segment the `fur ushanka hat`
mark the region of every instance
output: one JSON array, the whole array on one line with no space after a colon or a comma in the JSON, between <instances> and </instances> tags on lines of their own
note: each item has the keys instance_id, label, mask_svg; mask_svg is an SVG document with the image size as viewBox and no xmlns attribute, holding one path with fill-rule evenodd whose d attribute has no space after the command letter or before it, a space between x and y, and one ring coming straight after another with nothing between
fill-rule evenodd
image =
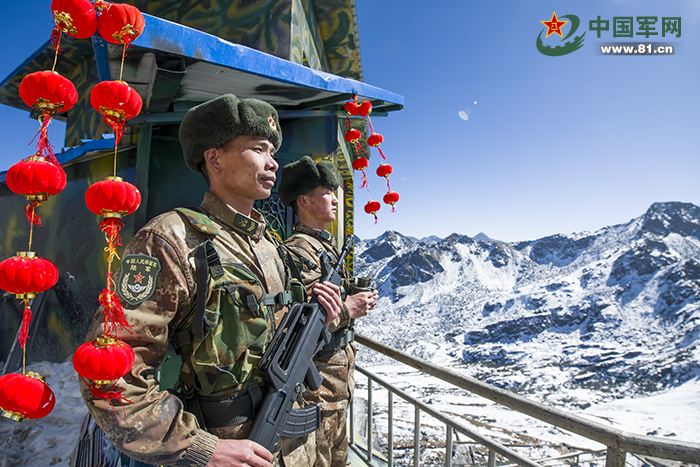
<instances>
[{"instance_id":1,"label":"fur ushanka hat","mask_svg":"<svg viewBox=\"0 0 700 467\"><path fill-rule=\"evenodd\" d=\"M179 131L179 138L183 151L184 159L189 169L196 173L201 173L199 166L204 157L202 153L211 148L219 148L228 141L240 135L254 135L268 138L277 151L282 143L282 134L277 111L269 103L256 99L238 99L234 94L226 94L198 105L190 109L182 120Z\"/></svg>"},{"instance_id":2,"label":"fur ushanka hat","mask_svg":"<svg viewBox=\"0 0 700 467\"><path fill-rule=\"evenodd\" d=\"M278 195L280 199L285 206L290 206L298 197L311 191L321 186L334 190L340 185L335 175L335 169L333 165L330 161L323 161L316 163L310 156L303 156L302 158L285 166L281 171L281 178L278 190Z\"/></svg>"}]
</instances>

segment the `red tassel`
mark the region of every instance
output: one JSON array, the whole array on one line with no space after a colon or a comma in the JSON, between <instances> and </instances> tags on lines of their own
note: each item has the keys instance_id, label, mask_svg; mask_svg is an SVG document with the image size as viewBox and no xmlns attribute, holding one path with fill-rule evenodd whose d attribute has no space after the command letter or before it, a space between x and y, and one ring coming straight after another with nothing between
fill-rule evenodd
<instances>
[{"instance_id":1,"label":"red tassel","mask_svg":"<svg viewBox=\"0 0 700 467\"><path fill-rule=\"evenodd\" d=\"M125 131L125 120L117 120L104 116L103 119L104 123L108 125L114 131L115 137L115 148L119 143L122 138Z\"/></svg>"},{"instance_id":2,"label":"red tassel","mask_svg":"<svg viewBox=\"0 0 700 467\"><path fill-rule=\"evenodd\" d=\"M41 200L35 200L25 206L25 211L26 217L30 225L35 225L42 226L41 220L39 216L35 212L35 208L43 204Z\"/></svg>"},{"instance_id":3,"label":"red tassel","mask_svg":"<svg viewBox=\"0 0 700 467\"><path fill-rule=\"evenodd\" d=\"M117 247L122 245L122 241L119 234L120 230L124 227L124 224L120 222L118 218L108 218L98 223L98 227L105 233L105 237L108 244L108 251L111 255L113 249Z\"/></svg>"},{"instance_id":4,"label":"red tassel","mask_svg":"<svg viewBox=\"0 0 700 467\"><path fill-rule=\"evenodd\" d=\"M103 306L104 322L105 330L104 334L117 338L121 338L121 331L131 327L125 317L123 307L120 302L119 296L108 288L103 289L98 298L98 302ZM111 272L108 272L107 282L112 281L111 276Z\"/></svg>"},{"instance_id":5,"label":"red tassel","mask_svg":"<svg viewBox=\"0 0 700 467\"><path fill-rule=\"evenodd\" d=\"M109 402L117 418L123 427L123 424L117 413L113 401L119 401L122 406L124 419L126 418L125 403L133 404L134 403L123 396L124 388L116 390L114 389L116 385L116 380L113 384L111 389L107 390L106 391L105 386L98 385L91 381L81 376L80 377L89 389L92 395L96 398L106 400Z\"/></svg>"},{"instance_id":6,"label":"red tassel","mask_svg":"<svg viewBox=\"0 0 700 467\"><path fill-rule=\"evenodd\" d=\"M28 339L28 329L32 318L32 314L31 309L29 304L30 300L26 298L24 300L24 305L25 305L23 314L22 327L19 335L18 340L22 348L24 348Z\"/></svg>"},{"instance_id":7,"label":"red tassel","mask_svg":"<svg viewBox=\"0 0 700 467\"><path fill-rule=\"evenodd\" d=\"M58 27L55 27L52 31L50 38L50 42L52 47L56 50L56 54L61 54L59 53L63 50L60 48L60 44L62 32Z\"/></svg>"}]
</instances>

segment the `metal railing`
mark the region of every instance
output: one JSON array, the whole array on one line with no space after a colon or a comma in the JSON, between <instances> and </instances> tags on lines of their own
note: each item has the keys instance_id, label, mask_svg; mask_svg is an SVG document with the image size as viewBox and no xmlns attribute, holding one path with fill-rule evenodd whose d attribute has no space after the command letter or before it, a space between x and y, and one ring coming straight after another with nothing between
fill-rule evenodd
<instances>
[{"instance_id":1,"label":"metal railing","mask_svg":"<svg viewBox=\"0 0 700 467\"><path fill-rule=\"evenodd\" d=\"M627 453L694 464L700 463L700 444L665 439L628 433L561 410L540 404L523 397L438 366L355 333L356 343L441 380L494 402L562 429L606 445L606 467L625 467ZM368 377L367 438L367 449L365 459L372 466L372 381L388 389L388 465L393 466L393 393L415 406L414 445L414 466L419 467L420 447L420 411L425 412L446 425L445 465L450 467L452 455L452 429L463 434L489 448L488 467L495 467L495 455L499 454L520 466L537 467L541 465L478 433L466 426L410 396L381 378L358 366L356 370ZM354 423L352 412L349 420ZM354 430L350 429L352 445L352 436Z\"/></svg>"}]
</instances>

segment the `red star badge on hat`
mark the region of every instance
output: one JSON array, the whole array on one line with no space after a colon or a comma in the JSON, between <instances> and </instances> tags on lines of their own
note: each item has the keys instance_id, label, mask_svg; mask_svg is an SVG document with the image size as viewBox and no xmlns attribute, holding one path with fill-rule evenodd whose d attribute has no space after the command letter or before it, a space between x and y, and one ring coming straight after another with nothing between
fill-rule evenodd
<instances>
[{"instance_id":1,"label":"red star badge on hat","mask_svg":"<svg viewBox=\"0 0 700 467\"><path fill-rule=\"evenodd\" d=\"M570 21L558 21L556 14L556 12L553 12L552 19L549 21L541 21L544 25L548 27L548 30L546 36L547 37L552 34L555 33L563 38L561 30L562 26Z\"/></svg>"}]
</instances>

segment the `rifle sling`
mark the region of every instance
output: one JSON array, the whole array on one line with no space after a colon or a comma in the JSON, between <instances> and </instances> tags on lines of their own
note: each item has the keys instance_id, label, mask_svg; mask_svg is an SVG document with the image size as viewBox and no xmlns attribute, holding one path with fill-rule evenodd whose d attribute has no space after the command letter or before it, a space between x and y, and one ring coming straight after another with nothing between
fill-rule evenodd
<instances>
[{"instance_id":1,"label":"rifle sling","mask_svg":"<svg viewBox=\"0 0 700 467\"><path fill-rule=\"evenodd\" d=\"M197 287L196 306L192 328L193 334L199 338L204 338L204 316L206 307L208 276L210 271L213 277L220 277L224 272L219 257L218 253L210 240L207 240L196 247L194 257L195 263Z\"/></svg>"}]
</instances>

